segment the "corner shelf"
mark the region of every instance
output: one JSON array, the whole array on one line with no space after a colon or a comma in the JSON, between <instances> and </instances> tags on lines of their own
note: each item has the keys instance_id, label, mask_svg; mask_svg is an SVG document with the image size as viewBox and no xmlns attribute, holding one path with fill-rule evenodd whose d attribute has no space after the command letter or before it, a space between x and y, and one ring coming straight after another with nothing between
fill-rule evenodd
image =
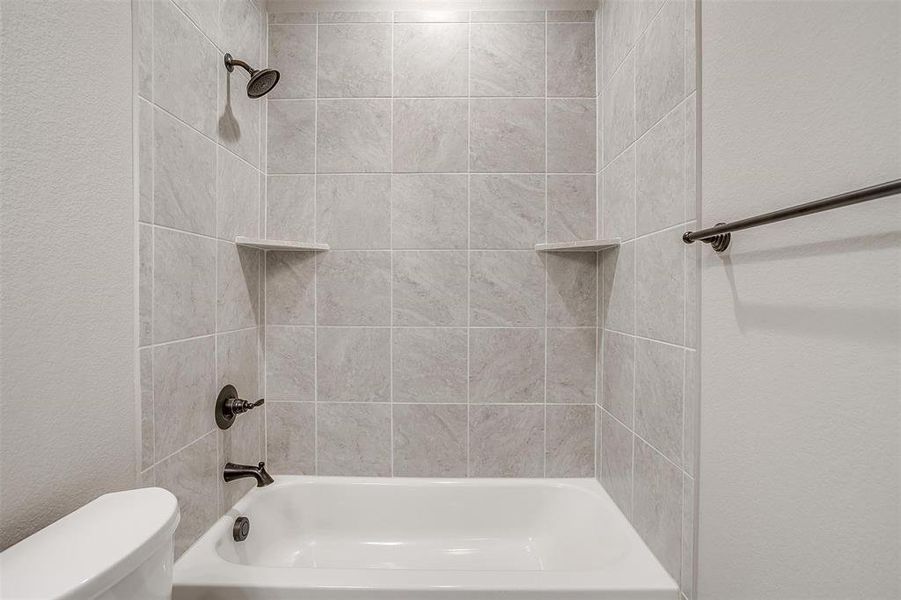
<instances>
[{"instance_id":1,"label":"corner shelf","mask_svg":"<svg viewBox=\"0 0 901 600\"><path fill-rule=\"evenodd\" d=\"M328 244L322 243L291 241L244 237L239 235L235 240L236 245L241 246L265 250L288 251L293 251L300 252L307 251L316 252L329 250Z\"/></svg>"},{"instance_id":2,"label":"corner shelf","mask_svg":"<svg viewBox=\"0 0 901 600\"><path fill-rule=\"evenodd\" d=\"M592 252L601 251L620 246L620 238L613 238L611 239L602 239L571 241L567 242L541 243L535 245L535 250L539 252Z\"/></svg>"}]
</instances>

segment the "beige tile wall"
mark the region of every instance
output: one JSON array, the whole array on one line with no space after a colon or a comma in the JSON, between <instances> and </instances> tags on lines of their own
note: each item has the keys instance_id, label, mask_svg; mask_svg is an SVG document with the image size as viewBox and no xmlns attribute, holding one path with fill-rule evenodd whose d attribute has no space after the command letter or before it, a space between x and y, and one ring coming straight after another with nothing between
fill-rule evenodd
<instances>
[{"instance_id":1,"label":"beige tile wall","mask_svg":"<svg viewBox=\"0 0 901 600\"><path fill-rule=\"evenodd\" d=\"M385 12L269 14L269 65L282 71L282 80L268 100L266 235L328 242L333 250L317 255L268 252L265 262L266 333L267 455L274 472L331 475L462 476L595 476L595 355L597 328L597 255L542 256L534 251L535 243L593 237L596 220L595 28L593 11L391 11Z\"/></svg>"},{"instance_id":2,"label":"beige tile wall","mask_svg":"<svg viewBox=\"0 0 901 600\"><path fill-rule=\"evenodd\" d=\"M617 249L602 253L599 266L598 439L598 478L690 600L693 596L694 489L696 484L697 356L698 322L697 291L698 245L687 246L680 241L683 232L697 227L696 166L696 85L695 2L691 0L604 0L598 14L598 169L598 232L601 237L621 237L624 243Z\"/></svg>"},{"instance_id":3,"label":"beige tile wall","mask_svg":"<svg viewBox=\"0 0 901 600\"><path fill-rule=\"evenodd\" d=\"M264 458L263 411L247 413L226 433L216 429L212 409L219 389L231 382L245 398L256 399L260 393L262 255L259 251L240 249L234 245L235 235L258 235L261 211L263 103L246 98L244 73L227 74L221 59L226 51L257 66L263 59L265 14L250 0L133 0L134 15L139 207L139 377L142 415L141 484L165 486L178 497L182 518L174 540L179 555L252 484L246 481L222 483L221 470L225 461L255 463Z\"/></svg>"}]
</instances>

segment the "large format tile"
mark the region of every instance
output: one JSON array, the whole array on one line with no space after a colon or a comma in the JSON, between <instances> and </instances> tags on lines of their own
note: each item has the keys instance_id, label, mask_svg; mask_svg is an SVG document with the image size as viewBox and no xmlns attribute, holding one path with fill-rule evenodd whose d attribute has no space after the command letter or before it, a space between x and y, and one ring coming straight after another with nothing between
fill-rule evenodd
<instances>
[{"instance_id":1,"label":"large format tile","mask_svg":"<svg viewBox=\"0 0 901 600\"><path fill-rule=\"evenodd\" d=\"M154 167L153 150L154 142L153 129L154 107L148 102L142 99L137 101L138 122L135 134L138 139L137 153L134 159L137 163L137 184L139 199L138 218L141 223L153 223L153 187ZM138 5L150 4L139 2Z\"/></svg>"},{"instance_id":2,"label":"large format tile","mask_svg":"<svg viewBox=\"0 0 901 600\"><path fill-rule=\"evenodd\" d=\"M665 4L666 0L640 0L636 3L636 26L639 37L646 31L653 20L658 14L662 6Z\"/></svg>"},{"instance_id":3,"label":"large format tile","mask_svg":"<svg viewBox=\"0 0 901 600\"><path fill-rule=\"evenodd\" d=\"M464 99L400 99L394 101L393 114L393 167L395 172L463 172L467 171L468 117L468 101Z\"/></svg>"},{"instance_id":4,"label":"large format tile","mask_svg":"<svg viewBox=\"0 0 901 600\"><path fill-rule=\"evenodd\" d=\"M391 180L391 225L392 247L396 249L466 249L468 218L467 174L409 174L405 175L394 175Z\"/></svg>"},{"instance_id":5,"label":"large format tile","mask_svg":"<svg viewBox=\"0 0 901 600\"><path fill-rule=\"evenodd\" d=\"M266 252L266 305L266 324L297 325L313 325L315 321L315 257L312 253L292 252L271 252Z\"/></svg>"},{"instance_id":6,"label":"large format tile","mask_svg":"<svg viewBox=\"0 0 901 600\"><path fill-rule=\"evenodd\" d=\"M394 472L394 476L435 477L465 477L467 470L467 407L463 405L419 404L393 405Z\"/></svg>"},{"instance_id":7,"label":"large format tile","mask_svg":"<svg viewBox=\"0 0 901 600\"><path fill-rule=\"evenodd\" d=\"M684 141L684 119L683 110L678 109L671 112L651 129L637 143L636 199L637 213L637 234L642 235L663 229L680 223L684 220L686 183Z\"/></svg>"},{"instance_id":8,"label":"large format tile","mask_svg":"<svg viewBox=\"0 0 901 600\"><path fill-rule=\"evenodd\" d=\"M153 367L154 445L157 458L168 456L213 429L214 425L211 407L217 391L214 387L215 367L215 346L213 337L205 337L154 347L153 352Z\"/></svg>"},{"instance_id":9,"label":"large format tile","mask_svg":"<svg viewBox=\"0 0 901 600\"><path fill-rule=\"evenodd\" d=\"M533 249L535 244L545 241L545 176L536 174L488 174L470 176L470 247L474 249Z\"/></svg>"},{"instance_id":10,"label":"large format tile","mask_svg":"<svg viewBox=\"0 0 901 600\"><path fill-rule=\"evenodd\" d=\"M333 249L390 249L391 228L390 197L391 176L387 174L340 174L340 175L317 175L316 192L316 219L317 241L327 243Z\"/></svg>"},{"instance_id":11,"label":"large format tile","mask_svg":"<svg viewBox=\"0 0 901 600\"><path fill-rule=\"evenodd\" d=\"M272 402L267 404L266 412L267 422L267 470L273 474L300 475L315 475L315 405L310 402Z\"/></svg>"},{"instance_id":12,"label":"large format tile","mask_svg":"<svg viewBox=\"0 0 901 600\"><path fill-rule=\"evenodd\" d=\"M313 327L284 327L271 325L266 327L266 375L266 394L270 400L301 401L315 401L315 335Z\"/></svg>"},{"instance_id":13,"label":"large format tile","mask_svg":"<svg viewBox=\"0 0 901 600\"><path fill-rule=\"evenodd\" d=\"M544 401L545 389L544 381L545 351L544 329L536 328L479 328L470 330L470 365L469 369L470 403L540 403Z\"/></svg>"},{"instance_id":14,"label":"large format tile","mask_svg":"<svg viewBox=\"0 0 901 600\"><path fill-rule=\"evenodd\" d=\"M216 145L205 137L157 109L153 118L153 150L154 154L153 175L154 222L159 225L212 236L216 230Z\"/></svg>"},{"instance_id":15,"label":"large format tile","mask_svg":"<svg viewBox=\"0 0 901 600\"><path fill-rule=\"evenodd\" d=\"M697 431L699 423L700 395L699 360L698 351L685 350L685 377L683 405L682 467L685 472L693 476L696 472L696 464L698 456L697 443Z\"/></svg>"},{"instance_id":16,"label":"large format tile","mask_svg":"<svg viewBox=\"0 0 901 600\"><path fill-rule=\"evenodd\" d=\"M601 434L599 442L601 446L601 462L599 466L600 480L604 488L624 514L631 519L632 513L633 438L633 433L602 410L601 415Z\"/></svg>"},{"instance_id":17,"label":"large format tile","mask_svg":"<svg viewBox=\"0 0 901 600\"><path fill-rule=\"evenodd\" d=\"M596 328L547 328L547 403L595 404Z\"/></svg>"},{"instance_id":18,"label":"large format tile","mask_svg":"<svg viewBox=\"0 0 901 600\"><path fill-rule=\"evenodd\" d=\"M356 24L343 23L339 24L320 24L318 44L318 96L331 98L391 96L391 48L392 25Z\"/></svg>"},{"instance_id":19,"label":"large format tile","mask_svg":"<svg viewBox=\"0 0 901 600\"><path fill-rule=\"evenodd\" d=\"M469 10L404 10L402 11L394 11L394 23L469 23Z\"/></svg>"},{"instance_id":20,"label":"large format tile","mask_svg":"<svg viewBox=\"0 0 901 600\"><path fill-rule=\"evenodd\" d=\"M318 460L317 471L319 475L372 476L391 476L391 404L323 403L317 406L317 448Z\"/></svg>"},{"instance_id":21,"label":"large format tile","mask_svg":"<svg viewBox=\"0 0 901 600\"><path fill-rule=\"evenodd\" d=\"M602 198L603 226L600 230L603 239L618 237L627 240L635 237L636 200L636 153L634 145L621 154L608 165L602 174Z\"/></svg>"},{"instance_id":22,"label":"large format tile","mask_svg":"<svg viewBox=\"0 0 901 600\"><path fill-rule=\"evenodd\" d=\"M598 82L598 86L601 90L620 65L634 44L635 38L635 23L637 3L630 0L607 0L600 5L600 32L601 78Z\"/></svg>"},{"instance_id":23,"label":"large format tile","mask_svg":"<svg viewBox=\"0 0 901 600\"><path fill-rule=\"evenodd\" d=\"M470 326L543 326L545 321L545 272L542 260L534 251L472 251L470 255Z\"/></svg>"},{"instance_id":24,"label":"large format tile","mask_svg":"<svg viewBox=\"0 0 901 600\"><path fill-rule=\"evenodd\" d=\"M566 326L571 327L594 327L597 323L597 254L593 252L573 252L569 253L548 253L545 258L547 266L547 325L554 327Z\"/></svg>"},{"instance_id":25,"label":"large format tile","mask_svg":"<svg viewBox=\"0 0 901 600\"><path fill-rule=\"evenodd\" d=\"M203 34L215 43L220 39L219 11L221 0L173 0L176 6L180 8L197 27Z\"/></svg>"},{"instance_id":26,"label":"large format tile","mask_svg":"<svg viewBox=\"0 0 901 600\"><path fill-rule=\"evenodd\" d=\"M594 23L548 23L547 28L547 70L548 74L547 89L548 96L595 97L595 30Z\"/></svg>"},{"instance_id":27,"label":"large format tile","mask_svg":"<svg viewBox=\"0 0 901 600\"><path fill-rule=\"evenodd\" d=\"M582 10L548 10L547 15L547 20L549 23L558 22L564 22L568 23L583 22L593 23L595 18L595 11L590 9L584 9Z\"/></svg>"},{"instance_id":28,"label":"large format tile","mask_svg":"<svg viewBox=\"0 0 901 600\"><path fill-rule=\"evenodd\" d=\"M547 426L546 477L592 477L595 473L594 455L595 445L595 405L556 405L547 407Z\"/></svg>"},{"instance_id":29,"label":"large format tile","mask_svg":"<svg viewBox=\"0 0 901 600\"><path fill-rule=\"evenodd\" d=\"M544 472L544 406L473 406L470 410L470 427L469 475L476 477L542 477Z\"/></svg>"},{"instance_id":30,"label":"large format tile","mask_svg":"<svg viewBox=\"0 0 901 600\"><path fill-rule=\"evenodd\" d=\"M635 297L636 313L636 333L641 336L682 345L684 338L684 270L683 264L684 244L681 239L682 229L676 228L639 239L636 243L636 293Z\"/></svg>"},{"instance_id":31,"label":"large format tile","mask_svg":"<svg viewBox=\"0 0 901 600\"><path fill-rule=\"evenodd\" d=\"M475 24L471 26L470 75L470 93L474 96L543 96L545 91L545 25L539 24L504 23L500 24Z\"/></svg>"},{"instance_id":32,"label":"large format tile","mask_svg":"<svg viewBox=\"0 0 901 600\"><path fill-rule=\"evenodd\" d=\"M569 174L565 175L547 175L547 193L548 215L547 237L550 242L585 240L595 238L596 214L596 176L592 174Z\"/></svg>"},{"instance_id":33,"label":"large format tile","mask_svg":"<svg viewBox=\"0 0 901 600\"><path fill-rule=\"evenodd\" d=\"M238 246L232 243L219 241L217 245L217 331L227 331L255 326L261 324L260 289L262 258L262 251Z\"/></svg>"},{"instance_id":34,"label":"large format tile","mask_svg":"<svg viewBox=\"0 0 901 600\"><path fill-rule=\"evenodd\" d=\"M602 344L603 385L602 404L605 410L627 426L632 428L634 405L635 358L635 338L610 331L605 331Z\"/></svg>"},{"instance_id":35,"label":"large format tile","mask_svg":"<svg viewBox=\"0 0 901 600\"><path fill-rule=\"evenodd\" d=\"M319 23L327 24L334 23L388 23L392 22L392 11L324 11L318 13L318 19Z\"/></svg>"},{"instance_id":36,"label":"large format tile","mask_svg":"<svg viewBox=\"0 0 901 600\"><path fill-rule=\"evenodd\" d=\"M635 393L635 432L676 464L682 464L684 349L643 339L636 339Z\"/></svg>"},{"instance_id":37,"label":"large format tile","mask_svg":"<svg viewBox=\"0 0 901 600\"><path fill-rule=\"evenodd\" d=\"M411 403L463 403L467 402L468 336L466 328L398 328L393 331L392 354L393 401Z\"/></svg>"},{"instance_id":38,"label":"large format tile","mask_svg":"<svg viewBox=\"0 0 901 600\"><path fill-rule=\"evenodd\" d=\"M323 325L390 325L391 256L387 251L333 251L317 257L317 296L318 324Z\"/></svg>"},{"instance_id":39,"label":"large format tile","mask_svg":"<svg viewBox=\"0 0 901 600\"><path fill-rule=\"evenodd\" d=\"M153 229L151 225L140 224L138 231L139 261L138 284L138 319L139 323L138 346L145 346L152 343L153 333Z\"/></svg>"},{"instance_id":40,"label":"large format tile","mask_svg":"<svg viewBox=\"0 0 901 600\"><path fill-rule=\"evenodd\" d=\"M471 19L473 23L501 23L544 22L546 18L545 10L473 10L471 13Z\"/></svg>"},{"instance_id":41,"label":"large format tile","mask_svg":"<svg viewBox=\"0 0 901 600\"><path fill-rule=\"evenodd\" d=\"M631 52L613 76L607 86L602 92L602 141L603 147L602 164L606 165L624 150L636 139L635 122L635 87L634 83L635 67L635 53Z\"/></svg>"},{"instance_id":42,"label":"large format tile","mask_svg":"<svg viewBox=\"0 0 901 600\"><path fill-rule=\"evenodd\" d=\"M176 559L207 530L218 519L218 480L220 476L217 454L217 436L213 431L184 449L154 467L155 485L167 489L176 496L181 517L174 536L175 554Z\"/></svg>"},{"instance_id":43,"label":"large format tile","mask_svg":"<svg viewBox=\"0 0 901 600\"><path fill-rule=\"evenodd\" d=\"M218 152L217 205L217 236L232 242L236 236L258 237L260 232L259 221L260 216L261 178L258 170L227 151L220 148Z\"/></svg>"},{"instance_id":44,"label":"large format tile","mask_svg":"<svg viewBox=\"0 0 901 600\"><path fill-rule=\"evenodd\" d=\"M697 129L698 125L697 118L697 96L693 94L683 102L685 117L684 146L685 156L685 208L684 221L691 221L697 219L699 212L699 200L697 192L698 179L697 162L698 146Z\"/></svg>"},{"instance_id":45,"label":"large format tile","mask_svg":"<svg viewBox=\"0 0 901 600\"><path fill-rule=\"evenodd\" d=\"M695 521L694 512L694 480L687 475L683 474L682 503L682 522L681 535L682 539L681 550L681 569L680 588L686 598L694 598L694 525Z\"/></svg>"},{"instance_id":46,"label":"large format tile","mask_svg":"<svg viewBox=\"0 0 901 600\"><path fill-rule=\"evenodd\" d=\"M547 114L547 146L547 168L549 172L592 173L596 172L596 141L597 137L596 110L596 100L592 98L584 99L578 98L548 99Z\"/></svg>"},{"instance_id":47,"label":"large format tile","mask_svg":"<svg viewBox=\"0 0 901 600\"><path fill-rule=\"evenodd\" d=\"M235 385L240 397L253 401L257 400L263 391L259 379L259 364L262 353L260 349L260 330L255 328L218 335L216 345L216 388L220 389L227 384Z\"/></svg>"},{"instance_id":48,"label":"large format tile","mask_svg":"<svg viewBox=\"0 0 901 600\"><path fill-rule=\"evenodd\" d=\"M376 172L389 172L391 167L391 101L387 99L362 99L358 100L322 100L318 102L317 154L318 172L323 173Z\"/></svg>"},{"instance_id":49,"label":"large format tile","mask_svg":"<svg viewBox=\"0 0 901 600\"><path fill-rule=\"evenodd\" d=\"M470 169L474 172L543 172L545 167L545 99L472 99L470 103Z\"/></svg>"},{"instance_id":50,"label":"large format tile","mask_svg":"<svg viewBox=\"0 0 901 600\"><path fill-rule=\"evenodd\" d=\"M160 228L154 230L153 309L153 342L157 343L213 333L215 329L216 295L216 242L210 239Z\"/></svg>"},{"instance_id":51,"label":"large format tile","mask_svg":"<svg viewBox=\"0 0 901 600\"><path fill-rule=\"evenodd\" d=\"M230 72L222 66L218 71L217 124L218 141L221 145L240 156L256 167L260 167L260 143L262 127L262 112L266 105L258 99L250 98L247 94L248 75L241 69L236 69Z\"/></svg>"},{"instance_id":52,"label":"large format tile","mask_svg":"<svg viewBox=\"0 0 901 600\"><path fill-rule=\"evenodd\" d=\"M266 195L266 235L267 239L286 240L313 240L315 236L315 175L268 175L266 179L267 190Z\"/></svg>"},{"instance_id":53,"label":"large format tile","mask_svg":"<svg viewBox=\"0 0 901 600\"><path fill-rule=\"evenodd\" d=\"M296 24L273 24L268 25L268 66L279 71L281 75L278 85L270 92L270 98L312 98L316 96L316 43L317 29L316 25Z\"/></svg>"},{"instance_id":54,"label":"large format tile","mask_svg":"<svg viewBox=\"0 0 901 600\"><path fill-rule=\"evenodd\" d=\"M139 349L138 353L140 404L140 428L141 442L140 465L141 470L151 467L155 461L154 444L155 446L153 396L153 378L152 349L148 347Z\"/></svg>"},{"instance_id":55,"label":"large format tile","mask_svg":"<svg viewBox=\"0 0 901 600\"><path fill-rule=\"evenodd\" d=\"M391 383L390 330L386 328L319 327L317 331L316 354L317 388L318 402L390 402Z\"/></svg>"},{"instance_id":56,"label":"large format tile","mask_svg":"<svg viewBox=\"0 0 901 600\"><path fill-rule=\"evenodd\" d=\"M663 566L675 579L679 578L681 566L682 472L652 448L637 438L635 444L634 491L632 523L639 534Z\"/></svg>"},{"instance_id":57,"label":"large format tile","mask_svg":"<svg viewBox=\"0 0 901 600\"><path fill-rule=\"evenodd\" d=\"M261 42L265 18L265 13L261 13L254 0L216 0L220 13L220 36L217 42L220 46L229 46L231 54L249 61L254 65L262 64Z\"/></svg>"},{"instance_id":58,"label":"large format tile","mask_svg":"<svg viewBox=\"0 0 901 600\"><path fill-rule=\"evenodd\" d=\"M216 134L217 72L222 62L217 50L171 2L154 2L153 7L153 90L155 103L209 137L214 138Z\"/></svg>"},{"instance_id":59,"label":"large format tile","mask_svg":"<svg viewBox=\"0 0 901 600\"><path fill-rule=\"evenodd\" d=\"M319 17L316 12L302 11L282 10L269 5L268 20L269 24L316 24L318 19L324 22L325 12Z\"/></svg>"},{"instance_id":60,"label":"large format tile","mask_svg":"<svg viewBox=\"0 0 901 600\"><path fill-rule=\"evenodd\" d=\"M666 3L636 45L635 78L636 117L638 135L642 134L674 107L685 97L684 25L685 21L684 1L673 1Z\"/></svg>"},{"instance_id":61,"label":"large format tile","mask_svg":"<svg viewBox=\"0 0 901 600\"><path fill-rule=\"evenodd\" d=\"M603 266L602 270L603 274L600 286L603 308L598 321L606 328L626 333L635 333L635 242L630 242L599 254Z\"/></svg>"},{"instance_id":62,"label":"large format tile","mask_svg":"<svg viewBox=\"0 0 901 600\"><path fill-rule=\"evenodd\" d=\"M137 91L142 98L152 101L153 51L153 2L134 1L132 5L133 15L133 21L135 76L137 80Z\"/></svg>"},{"instance_id":63,"label":"large format tile","mask_svg":"<svg viewBox=\"0 0 901 600\"><path fill-rule=\"evenodd\" d=\"M394 95L398 97L411 96L419 97L430 96L468 96L468 66L469 26L464 24L446 23L417 23L413 24L399 24L394 26Z\"/></svg>"},{"instance_id":64,"label":"large format tile","mask_svg":"<svg viewBox=\"0 0 901 600\"><path fill-rule=\"evenodd\" d=\"M467 320L468 259L465 251L394 251L393 256L392 282L393 306L393 324L404 326L466 326Z\"/></svg>"},{"instance_id":65,"label":"large format tile","mask_svg":"<svg viewBox=\"0 0 901 600\"><path fill-rule=\"evenodd\" d=\"M270 100L266 103L268 108L267 139L267 147L268 173L314 173L315 162L316 103L312 100Z\"/></svg>"}]
</instances>

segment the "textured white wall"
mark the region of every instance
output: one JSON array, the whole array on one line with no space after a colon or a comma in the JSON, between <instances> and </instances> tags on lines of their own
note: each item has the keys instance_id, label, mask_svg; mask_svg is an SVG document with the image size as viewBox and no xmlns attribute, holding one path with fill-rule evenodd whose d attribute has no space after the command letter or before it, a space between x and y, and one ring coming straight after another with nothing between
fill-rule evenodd
<instances>
[{"instance_id":1,"label":"textured white wall","mask_svg":"<svg viewBox=\"0 0 901 600\"><path fill-rule=\"evenodd\" d=\"M702 387L700 475L699 598L716 600L812 598L875 599L899 597L899 545L901 405L901 199L895 197L738 233L728 254L721 257L705 247L702 274ZM702 223L710 225L901 177L901 2L732 2L702 1Z\"/></svg>"},{"instance_id":2,"label":"textured white wall","mask_svg":"<svg viewBox=\"0 0 901 600\"><path fill-rule=\"evenodd\" d=\"M132 166L131 3L106 1L50 2L3 0L0 50L4 81L0 89L0 182L2 186L0 276L0 380L0 548L4 548L105 492L135 484L134 315L134 212Z\"/></svg>"}]
</instances>

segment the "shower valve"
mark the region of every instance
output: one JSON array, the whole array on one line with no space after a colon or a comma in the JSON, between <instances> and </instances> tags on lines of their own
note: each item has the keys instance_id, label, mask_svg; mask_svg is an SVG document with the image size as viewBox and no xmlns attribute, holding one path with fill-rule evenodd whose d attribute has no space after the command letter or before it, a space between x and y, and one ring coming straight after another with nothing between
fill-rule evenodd
<instances>
[{"instance_id":1,"label":"shower valve","mask_svg":"<svg viewBox=\"0 0 901 600\"><path fill-rule=\"evenodd\" d=\"M223 387L218 396L215 407L215 417L218 428L225 430L229 428L233 424L236 417L265 403L263 398L253 403L239 398L236 388L230 384Z\"/></svg>"}]
</instances>

